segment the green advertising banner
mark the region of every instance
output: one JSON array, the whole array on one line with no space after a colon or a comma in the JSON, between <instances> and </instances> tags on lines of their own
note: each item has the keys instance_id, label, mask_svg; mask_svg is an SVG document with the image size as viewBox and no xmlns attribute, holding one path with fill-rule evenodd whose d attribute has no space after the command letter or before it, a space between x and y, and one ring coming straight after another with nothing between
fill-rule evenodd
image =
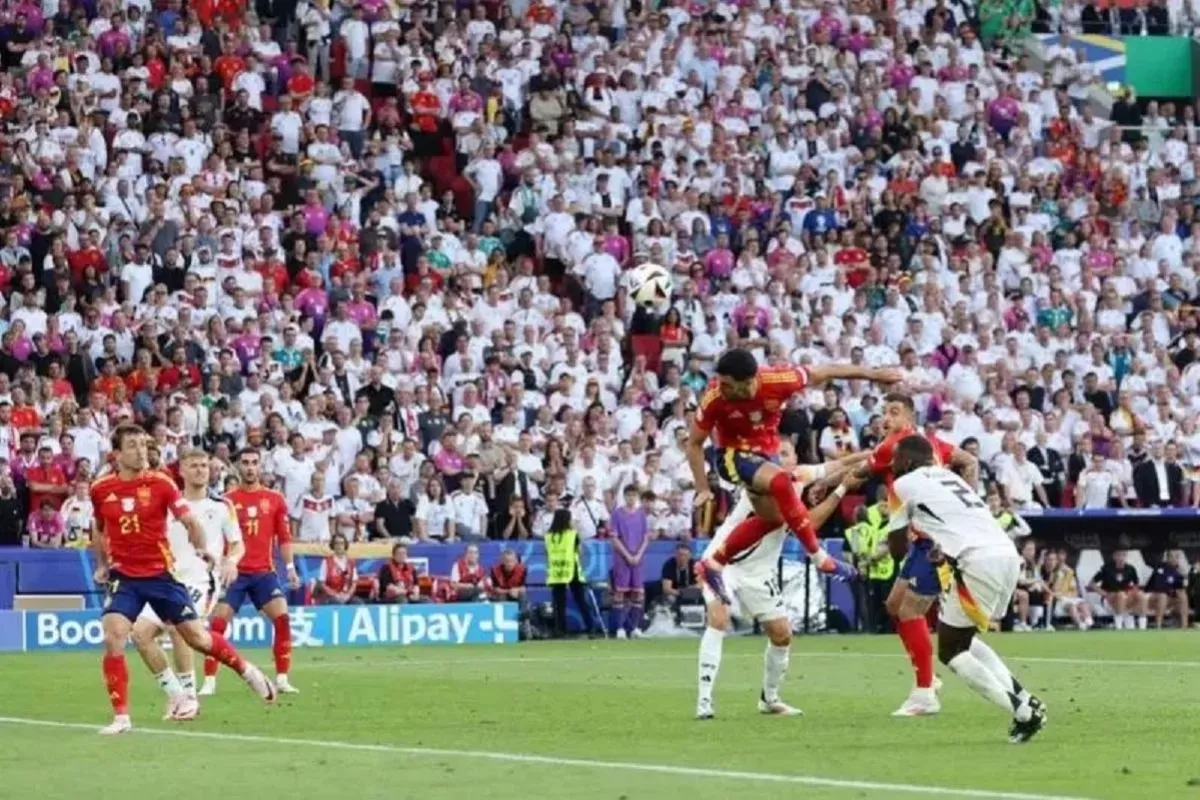
<instances>
[{"instance_id":1,"label":"green advertising banner","mask_svg":"<svg viewBox=\"0 0 1200 800\"><path fill-rule=\"evenodd\" d=\"M1125 72L1125 84L1133 88L1139 97L1162 98L1194 98L1197 86L1195 73L1200 60L1196 54L1200 47L1195 40L1188 37L1139 36L1123 38L1126 59Z\"/></svg>"}]
</instances>

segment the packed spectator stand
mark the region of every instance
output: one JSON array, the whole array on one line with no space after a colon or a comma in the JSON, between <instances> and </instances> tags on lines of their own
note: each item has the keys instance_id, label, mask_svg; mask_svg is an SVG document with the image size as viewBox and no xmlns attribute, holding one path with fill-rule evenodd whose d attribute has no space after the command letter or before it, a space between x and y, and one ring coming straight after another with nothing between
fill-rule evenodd
<instances>
[{"instance_id":1,"label":"packed spectator stand","mask_svg":"<svg viewBox=\"0 0 1200 800\"><path fill-rule=\"evenodd\" d=\"M259 447L305 541L459 542L537 539L557 508L570 508L581 539L604 537L610 510L630 484L648 493L658 537L707 537L736 498L723 487L714 506L695 510L682 447L690 417L719 352L737 344L768 362L899 364L911 370L926 427L980 455L987 492L1007 508L1200 506L1200 381L1194 196L1200 151L1193 107L1118 102L1116 127L1085 102L1097 76L1066 46L1036 70L1007 36L981 41L977 8L957 2L674 2L655 9L633 0L448 3L304 0L57 3L5 2L1 29L0 286L0 517L0 545L81 546L86 542L86 482L107 456L109 431L127 418L151 430L167 468L183 447L203 446L223 465L242 447ZM784 427L807 462L837 456L879 441L881 398L866 384L814 388L788 411ZM674 271L676 296L668 309L649 314L626 303L623 272L647 260ZM1102 16L1118 32L1125 11L1067 2L1013 23L1079 31Z\"/></svg>"}]
</instances>

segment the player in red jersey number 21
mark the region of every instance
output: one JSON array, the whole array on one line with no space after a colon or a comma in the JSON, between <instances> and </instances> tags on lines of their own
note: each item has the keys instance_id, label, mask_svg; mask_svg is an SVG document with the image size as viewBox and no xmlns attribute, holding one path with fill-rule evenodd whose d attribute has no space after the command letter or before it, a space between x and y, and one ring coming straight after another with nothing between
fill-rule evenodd
<instances>
[{"instance_id":1,"label":"player in red jersey number 21","mask_svg":"<svg viewBox=\"0 0 1200 800\"><path fill-rule=\"evenodd\" d=\"M248 448L238 456L242 485L226 493L225 498L233 505L245 545L245 555L238 565L238 578L226 588L215 610L211 625L213 631L224 632L235 613L248 600L272 622L274 632L273 651L276 671L275 688L281 693L299 693L289 680L292 641L287 599L275 570L274 549L277 542L286 567L290 589L299 587L299 579L294 565L286 500L280 492L264 487L261 483L261 454ZM206 697L215 693L217 662L206 658L204 683L199 694Z\"/></svg>"},{"instance_id":2,"label":"player in red jersey number 21","mask_svg":"<svg viewBox=\"0 0 1200 800\"><path fill-rule=\"evenodd\" d=\"M187 588L175 578L168 536L168 515L174 515L186 528L190 542L202 556L205 533L172 480L161 472L148 470L147 434L137 426L123 425L114 430L112 445L117 456L116 469L92 483L91 494L98 529L93 551L97 561L96 582L108 586L102 614L104 641L103 673L115 720L100 733L112 735L132 730L128 707L128 669L124 651L134 623L148 605L163 623L173 625L186 644L236 671L253 690L268 703L275 701L275 688L257 667L245 661L219 632L209 633L194 608Z\"/></svg>"},{"instance_id":3,"label":"player in red jersey number 21","mask_svg":"<svg viewBox=\"0 0 1200 800\"><path fill-rule=\"evenodd\" d=\"M821 365L809 367L769 367L761 369L751 351L733 348L722 355L716 365L716 378L703 396L694 420L688 447L689 463L697 491L695 503L698 508L711 497L705 471L705 444L711 435L716 447L716 471L724 481L748 488L756 514L738 524L720 547L699 562L698 569L703 580L724 603L730 601L719 572L738 555L753 546L782 523L795 534L818 569L842 579L852 579L856 573L851 566L829 556L820 545L806 508L793 487L792 476L778 465L780 441L779 426L786 404L809 386L842 379L861 379L883 384L898 383L903 376L899 370L856 367L852 365Z\"/></svg>"}]
</instances>

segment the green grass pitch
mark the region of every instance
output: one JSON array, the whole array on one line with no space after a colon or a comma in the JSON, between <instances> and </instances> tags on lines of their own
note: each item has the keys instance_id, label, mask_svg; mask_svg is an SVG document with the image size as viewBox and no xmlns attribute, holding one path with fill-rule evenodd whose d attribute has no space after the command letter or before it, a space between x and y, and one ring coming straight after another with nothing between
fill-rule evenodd
<instances>
[{"instance_id":1,"label":"green grass pitch","mask_svg":"<svg viewBox=\"0 0 1200 800\"><path fill-rule=\"evenodd\" d=\"M696 640L541 643L502 647L349 649L297 651L291 677L303 693L265 709L231 673L222 672L219 696L205 700L200 720L186 724L161 723L162 697L131 650L135 734L107 740L94 731L110 719L96 653L0 655L0 797L199 800L296 796L306 800L555 798L611 800L704 799L959 797L993 798L1200 798L1200 662L1196 656L1200 634L1186 632L994 635L990 641L1049 708L1050 726L1034 743L1017 747L1006 742L1007 719L944 670L943 714L935 718L891 719L910 686L910 670L894 637L813 637L796 639L784 698L806 710L805 718L765 718L756 713L763 639L729 638L716 693L718 720L694 722ZM269 669L270 653L251 652L250 657Z\"/></svg>"}]
</instances>

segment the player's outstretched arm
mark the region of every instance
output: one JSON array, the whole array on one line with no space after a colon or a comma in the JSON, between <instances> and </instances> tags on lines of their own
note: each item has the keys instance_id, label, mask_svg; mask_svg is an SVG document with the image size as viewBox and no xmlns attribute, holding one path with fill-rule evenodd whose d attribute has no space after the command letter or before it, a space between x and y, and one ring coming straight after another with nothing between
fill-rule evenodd
<instances>
[{"instance_id":1,"label":"player's outstretched arm","mask_svg":"<svg viewBox=\"0 0 1200 800\"><path fill-rule=\"evenodd\" d=\"M864 380L886 385L902 382L904 376L901 370L894 368L877 368L863 367L850 364L824 364L807 368L809 384L820 384L832 380Z\"/></svg>"},{"instance_id":2,"label":"player's outstretched arm","mask_svg":"<svg viewBox=\"0 0 1200 800\"><path fill-rule=\"evenodd\" d=\"M705 463L704 450L710 433L703 429L693 421L686 449L688 464L691 471L695 490L694 506L699 507L711 497L709 489Z\"/></svg>"}]
</instances>

